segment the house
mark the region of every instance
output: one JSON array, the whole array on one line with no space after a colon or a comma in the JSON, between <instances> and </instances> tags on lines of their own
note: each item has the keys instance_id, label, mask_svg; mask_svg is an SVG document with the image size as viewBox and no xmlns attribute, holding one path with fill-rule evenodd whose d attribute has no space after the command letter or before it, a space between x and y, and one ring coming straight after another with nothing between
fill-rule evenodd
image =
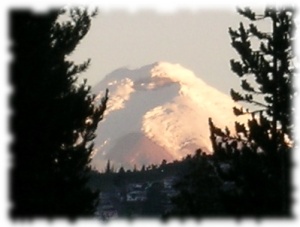
<instances>
[{"instance_id":1,"label":"house","mask_svg":"<svg viewBox=\"0 0 300 227\"><path fill-rule=\"evenodd\" d=\"M174 184L175 183L177 178L175 177L168 177L163 180L164 188L167 189L172 189Z\"/></svg>"},{"instance_id":2,"label":"house","mask_svg":"<svg viewBox=\"0 0 300 227\"><path fill-rule=\"evenodd\" d=\"M135 190L134 191L128 192L126 196L126 200L129 202L132 202L143 201L147 200L147 195L145 191Z\"/></svg>"}]
</instances>

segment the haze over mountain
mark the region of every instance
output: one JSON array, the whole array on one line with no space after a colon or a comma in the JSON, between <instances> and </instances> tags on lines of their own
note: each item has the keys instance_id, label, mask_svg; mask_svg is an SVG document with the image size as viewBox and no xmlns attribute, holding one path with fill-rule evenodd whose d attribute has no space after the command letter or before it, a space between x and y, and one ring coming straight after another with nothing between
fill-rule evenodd
<instances>
[{"instance_id":1,"label":"haze over mountain","mask_svg":"<svg viewBox=\"0 0 300 227\"><path fill-rule=\"evenodd\" d=\"M234 121L245 122L246 117L236 117L232 110L233 106L238 106L231 98L205 83L191 71L178 64L173 64L165 62L159 62L136 69L120 68L107 75L102 81L93 88L93 92L101 97L107 87L110 92L104 119L99 125L95 142L96 148L91 165L102 171L108 159L118 168L122 166L126 168L152 164L160 164L164 158L168 161L179 159L194 152L199 148L206 152L212 152L208 122L210 116L216 125L221 128L227 127L234 133Z\"/></svg>"}]
</instances>

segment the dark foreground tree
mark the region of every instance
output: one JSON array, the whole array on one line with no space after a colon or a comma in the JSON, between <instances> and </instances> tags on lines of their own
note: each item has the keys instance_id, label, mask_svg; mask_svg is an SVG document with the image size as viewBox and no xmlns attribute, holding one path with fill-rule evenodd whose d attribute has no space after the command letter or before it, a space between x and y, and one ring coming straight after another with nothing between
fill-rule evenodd
<instances>
[{"instance_id":1,"label":"dark foreground tree","mask_svg":"<svg viewBox=\"0 0 300 227\"><path fill-rule=\"evenodd\" d=\"M265 20L270 20L271 31L260 32L254 24L250 24L247 30L241 22L238 30L229 29L232 42L231 44L241 57L241 61L231 60L231 68L242 80L241 86L245 94L241 94L231 89L231 95L234 101L240 101L256 105L260 108L252 112L246 111L235 108L234 111L236 115L252 113L253 119L250 123L249 137L265 150L271 149L273 151L280 149L281 145L286 146L284 140L288 141L292 141L292 119L293 113L291 105L295 96L295 92L293 88L294 67L293 63L295 55L292 49L294 25L294 10L291 8L267 8L262 15L257 15L248 8L244 10L239 9L238 12L252 21ZM256 40L260 43L259 48L254 49L251 41ZM254 87L248 79L253 79L256 83ZM255 128L255 124L261 125L260 129ZM254 116L260 114L256 118L260 121L254 121Z\"/></svg>"},{"instance_id":2,"label":"dark foreground tree","mask_svg":"<svg viewBox=\"0 0 300 227\"><path fill-rule=\"evenodd\" d=\"M244 94L231 90L231 95L234 101L240 101L256 105L258 108L252 111L234 108L235 115L252 114L247 125L236 123L236 130L239 136L231 137L229 133L221 132L210 120L210 125L215 155L219 163L225 162L230 164L231 173L224 178L226 182L230 181L235 185L234 190L239 191L234 197L226 195L223 196L228 212L237 215L276 216L291 216L291 205L290 158L293 145L292 128L292 104L295 96L295 92L292 85L294 74L293 60L294 56L292 49L294 22L294 10L290 8L266 8L263 14L259 15L247 8L243 10L238 9L239 13L252 21L264 20L270 22L271 31L261 32L252 22L247 29L241 22L238 30L229 29L233 47L241 57L241 61L231 60L231 68L241 79L241 84ZM252 41L256 39L259 43L259 47L255 50ZM225 143L221 144L216 143L216 137L222 138ZM219 167L219 173L224 172Z\"/></svg>"},{"instance_id":3,"label":"dark foreground tree","mask_svg":"<svg viewBox=\"0 0 300 227\"><path fill-rule=\"evenodd\" d=\"M234 113L238 115L247 114L251 115L247 125L236 123L236 129L237 135L233 136L228 129L223 131L214 125L212 119L209 119L211 138L214 153L209 162L215 167L207 170L205 176L211 175L220 181L217 192L211 199L211 204L215 203L219 204L215 210L202 198L200 189L206 180L195 186L189 183L194 192L185 197L181 191L181 201L188 199L194 206L187 206L194 209L186 211L183 205L177 202L177 210L186 215L202 216L208 214L242 216L291 216L291 195L290 169L291 165L290 158L293 145L292 128L292 105L295 95L292 85L294 75L292 43L293 42L294 12L292 8L268 8L260 15L254 13L247 7L244 11L238 8L238 12L252 21L262 20L269 21L272 29L266 32L261 32L253 23L246 29L242 22L238 30L229 29L232 45L241 57L241 61L230 60L232 69L242 80L241 86L245 94L231 90L231 95L234 101L243 101L258 107L252 111L234 108ZM195 174L196 164L191 169L191 173L188 177L193 178L188 182L197 182L200 178L200 171ZM255 38L260 44L256 50L252 42Z\"/></svg>"},{"instance_id":4,"label":"dark foreground tree","mask_svg":"<svg viewBox=\"0 0 300 227\"><path fill-rule=\"evenodd\" d=\"M242 23L238 30L234 31L230 27L229 31L232 41L232 45L241 57L241 61L230 60L232 69L242 80L241 86L244 92L243 95L231 89L232 100L245 102L256 105L260 108L253 111L247 111L234 109L236 115L251 113L251 118L248 122L247 128L243 125L236 123L236 129L240 134L239 138L245 138L242 149L244 155L237 159L235 168L236 172L244 173L243 178L248 183L244 187L244 192L248 195L244 204L249 208L248 213L263 215L291 215L291 185L290 178L291 174L290 169L291 165L290 160L293 143L293 124L292 120L293 112L292 106L295 96L295 91L293 87L294 75L295 68L293 64L294 58L293 46L294 18L294 9L290 8L266 8L262 15L258 15L247 8L243 10L238 9L238 12L250 20L256 22L263 19L270 22L271 30L262 32L254 24L250 24L247 30ZM255 39L259 42L259 46L256 50L251 42ZM248 80L252 78L255 82L253 86ZM252 172L244 168L248 165ZM243 158L246 154L248 158Z\"/></svg>"},{"instance_id":5,"label":"dark foreground tree","mask_svg":"<svg viewBox=\"0 0 300 227\"><path fill-rule=\"evenodd\" d=\"M75 49L80 40L84 37L90 28L91 18L95 13L89 14L86 10L72 9L70 13L70 20L63 23L56 23L57 19L62 12L54 10L42 15L35 14L29 11L14 10L10 13L11 27L10 35L12 42L13 61L11 65L11 80L14 90L11 100L11 105L13 109L11 128L14 138L12 148L11 191L10 197L12 204L11 217L66 217L70 218L93 215L94 210L97 203L98 193L90 190L86 185L91 169L89 165L93 148L94 133L98 123L102 118L106 105L107 93L99 104L85 82L80 84L76 82L78 74L87 69L89 61L77 66L66 59Z\"/></svg>"}]
</instances>

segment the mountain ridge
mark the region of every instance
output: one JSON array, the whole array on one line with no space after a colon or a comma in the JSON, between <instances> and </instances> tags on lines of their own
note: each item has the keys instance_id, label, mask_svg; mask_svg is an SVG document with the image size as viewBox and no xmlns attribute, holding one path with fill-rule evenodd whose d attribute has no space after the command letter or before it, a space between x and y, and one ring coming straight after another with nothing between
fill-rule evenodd
<instances>
[{"instance_id":1,"label":"mountain ridge","mask_svg":"<svg viewBox=\"0 0 300 227\"><path fill-rule=\"evenodd\" d=\"M93 88L100 98L107 87L110 91L110 97L104 119L97 129L96 146L98 150L92 160L92 165L99 169L103 168L105 162L109 159L117 167L122 166L130 168L134 165L138 166L152 164L159 164L163 158L169 161L182 158L200 148L206 152L212 152L209 136L208 118L211 117L216 124L222 128L228 126L229 130L234 130L234 123L238 118L233 114L232 107L238 105L232 101L230 97L205 83L192 72L178 64L173 64L166 62L157 62L135 69L120 68L107 75L102 81ZM137 145L142 143L147 153L142 152L149 159L140 157L142 147ZM149 150L149 146L160 151L158 152ZM246 117L240 117L244 122ZM127 144L124 138L128 139ZM139 138L144 142L139 142Z\"/></svg>"}]
</instances>

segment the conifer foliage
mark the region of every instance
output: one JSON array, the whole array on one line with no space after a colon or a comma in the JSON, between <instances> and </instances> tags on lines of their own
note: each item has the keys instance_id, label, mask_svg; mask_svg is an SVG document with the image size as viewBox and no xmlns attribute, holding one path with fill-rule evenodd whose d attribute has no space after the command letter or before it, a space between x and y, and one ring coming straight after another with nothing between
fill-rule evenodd
<instances>
[{"instance_id":1,"label":"conifer foliage","mask_svg":"<svg viewBox=\"0 0 300 227\"><path fill-rule=\"evenodd\" d=\"M91 19L96 13L90 13L86 10L70 9L70 20L58 24L57 19L63 11L53 10L42 15L26 11L14 10L10 13L11 27L10 35L12 42L13 61L11 65L11 80L14 90L11 100L13 111L11 129L14 136L14 141L12 145L11 196L12 207L11 212L12 217L66 217L70 218L93 215L98 197L98 192L92 192L86 185L91 169L89 165L93 148L92 142L95 137L95 132L98 122L102 119L108 97L108 91L99 103L94 95L90 93L90 87L86 85L86 80L82 83L76 82L79 74L88 68L89 60L76 66L72 61L69 61L65 58L73 52L80 41L87 33L90 27Z\"/></svg>"},{"instance_id":2,"label":"conifer foliage","mask_svg":"<svg viewBox=\"0 0 300 227\"><path fill-rule=\"evenodd\" d=\"M231 60L231 68L241 79L241 84L244 94L241 94L231 89L231 95L234 101L242 101L253 104L259 107L258 109L249 113L259 113L260 123L254 120L252 124L261 124L267 130L259 134L253 133L258 136L269 137L272 141L275 149L284 136L289 136L290 141L292 134L292 111L291 106L294 96L294 90L292 86L294 71L293 62L294 54L292 50L294 25L294 12L292 8L282 8L278 9L272 8L267 8L262 15L258 15L247 8L244 10L238 8L238 12L245 17L254 22L261 20L270 21L271 31L261 32L255 24L251 23L247 29L241 22L238 30L229 29L229 33L231 38L233 47L241 57L241 61ZM237 115L250 112L235 108L233 112ZM255 50L251 42L255 40L259 42L259 48ZM256 86L254 86L249 82L250 76L255 80Z\"/></svg>"},{"instance_id":3,"label":"conifer foliage","mask_svg":"<svg viewBox=\"0 0 300 227\"><path fill-rule=\"evenodd\" d=\"M239 13L254 22L264 20L270 23L271 31L261 32L256 25L251 23L247 29L242 22L237 30L229 29L231 39L233 47L241 57L241 61L231 60L231 70L240 77L243 94L232 89L230 92L233 100L245 102L254 107L252 111L236 108L232 109L236 115L250 114L247 126L236 121L236 135L232 134L228 129L222 130L213 123L213 119L208 119L210 128L212 145L214 153L210 157L203 156L194 164L190 168L190 172L182 181L184 185L179 195L173 199L176 206L175 213L185 216L195 216L200 217L204 215L233 216L280 216L291 217L291 164L290 157L293 146L292 127L292 121L293 111L291 105L296 95L292 85L294 74L292 43L293 41L294 13L292 8L266 8L262 16L253 12L248 8L238 9ZM206 185L210 185L210 191L205 194L201 189ZM259 48L254 50L254 39L260 43ZM197 169L197 163L202 166L201 171ZM208 168L204 169L204 163L208 163ZM213 178L217 184L211 184Z\"/></svg>"},{"instance_id":4,"label":"conifer foliage","mask_svg":"<svg viewBox=\"0 0 300 227\"><path fill-rule=\"evenodd\" d=\"M241 84L244 94L231 90L231 96L234 101L241 101L256 105L260 108L252 111L234 108L234 114L239 115L252 113L247 126L236 122L236 131L239 135L233 138L228 132L221 135L218 128L210 121L211 136L216 158L220 162L230 163L231 169L230 181L234 183L239 192L234 199L236 206L232 205L232 199L225 195L229 212L238 215L291 215L290 155L293 146L292 129L292 109L291 105L295 96L295 92L292 85L294 73L292 44L293 40L294 18L293 8L266 8L263 14L259 15L247 8L243 10L238 8L239 13L252 21L268 20L272 28L270 32L261 32L254 24L250 24L248 29L241 23L238 30L229 29L233 47L241 57L241 61L231 60L231 68L241 79ZM256 51L252 42L256 38L260 44ZM254 77L255 87L248 81L249 77ZM222 138L223 144L217 143L217 137ZM223 175L221 168L218 175Z\"/></svg>"}]
</instances>

